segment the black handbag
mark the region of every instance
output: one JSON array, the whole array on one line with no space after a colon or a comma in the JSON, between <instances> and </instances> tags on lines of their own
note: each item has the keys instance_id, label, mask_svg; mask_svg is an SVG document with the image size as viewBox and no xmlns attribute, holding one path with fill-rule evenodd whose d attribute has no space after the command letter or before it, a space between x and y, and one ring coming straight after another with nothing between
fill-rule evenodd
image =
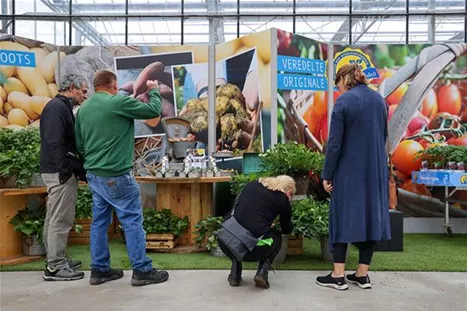
<instances>
[{"instance_id":1,"label":"black handbag","mask_svg":"<svg viewBox=\"0 0 467 311\"><path fill-rule=\"evenodd\" d=\"M238 205L240 194L236 198L235 204L230 217L221 224L221 227L218 231L214 232L218 239L220 241L228 248L238 261L243 261L244 257L255 248L258 242L261 238L256 238L235 219L234 214L236 206Z\"/></svg>"}]
</instances>

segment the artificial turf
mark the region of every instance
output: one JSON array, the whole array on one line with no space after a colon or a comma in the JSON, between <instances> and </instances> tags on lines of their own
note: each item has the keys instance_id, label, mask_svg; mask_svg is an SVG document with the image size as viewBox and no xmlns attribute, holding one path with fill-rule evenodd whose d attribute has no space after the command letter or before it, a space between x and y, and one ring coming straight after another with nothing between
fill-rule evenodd
<instances>
[{"instance_id":1,"label":"artificial turf","mask_svg":"<svg viewBox=\"0 0 467 311\"><path fill-rule=\"evenodd\" d=\"M405 234L404 239L404 252L376 252L373 257L371 270L386 271L432 271L467 272L467 235L455 235L451 237L435 234ZM154 265L158 268L172 270L183 269L230 269L230 261L225 257L215 257L207 253L181 254L160 253L148 252L148 254L153 260ZM284 264L274 264L274 270L327 270L331 268L331 264L321 259L320 244L317 240L304 240L304 255L288 255ZM124 242L115 238L110 244L112 267L130 270L131 265L128 259ZM90 258L89 245L73 245L68 247L67 254L71 258L83 261L82 270L89 270ZM0 266L0 271L39 271L44 269L44 260L24 264ZM358 262L358 250L352 246L347 266L350 269L354 268ZM256 263L244 263L244 269L256 269Z\"/></svg>"}]
</instances>

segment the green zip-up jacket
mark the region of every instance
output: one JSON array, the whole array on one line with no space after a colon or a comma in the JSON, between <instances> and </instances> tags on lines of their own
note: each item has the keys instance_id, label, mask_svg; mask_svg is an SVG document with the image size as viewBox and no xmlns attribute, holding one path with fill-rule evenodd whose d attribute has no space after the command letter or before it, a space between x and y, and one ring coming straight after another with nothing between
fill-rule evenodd
<instances>
[{"instance_id":1,"label":"green zip-up jacket","mask_svg":"<svg viewBox=\"0 0 467 311\"><path fill-rule=\"evenodd\" d=\"M83 103L77 113L75 124L75 134L78 151L84 159L84 166L85 170L99 177L110 177L119 176L131 171L133 164L134 142L134 120L144 120L158 117L161 113L161 97L158 90L150 90L149 95L149 103L144 103L134 98L120 95L114 95L104 92L97 92Z\"/></svg>"}]
</instances>

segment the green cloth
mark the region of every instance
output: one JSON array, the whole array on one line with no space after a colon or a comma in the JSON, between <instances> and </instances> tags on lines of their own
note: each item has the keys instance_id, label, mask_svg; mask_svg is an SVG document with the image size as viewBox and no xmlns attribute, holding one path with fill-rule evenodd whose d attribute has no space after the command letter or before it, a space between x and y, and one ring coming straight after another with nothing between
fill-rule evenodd
<instances>
[{"instance_id":1,"label":"green cloth","mask_svg":"<svg viewBox=\"0 0 467 311\"><path fill-rule=\"evenodd\" d=\"M273 243L273 239L271 238L267 238L269 239L262 239L258 241L257 246L266 246L264 245L271 246Z\"/></svg>"},{"instance_id":2,"label":"green cloth","mask_svg":"<svg viewBox=\"0 0 467 311\"><path fill-rule=\"evenodd\" d=\"M75 128L76 142L78 151L84 159L84 169L97 176L106 177L120 176L132 170L133 165L134 141L134 119L144 120L159 117L162 109L161 105L162 101L158 90L150 90L149 95L149 103L144 103L128 96L114 95L104 92L97 92L83 103L79 109L76 117Z\"/></svg>"}]
</instances>

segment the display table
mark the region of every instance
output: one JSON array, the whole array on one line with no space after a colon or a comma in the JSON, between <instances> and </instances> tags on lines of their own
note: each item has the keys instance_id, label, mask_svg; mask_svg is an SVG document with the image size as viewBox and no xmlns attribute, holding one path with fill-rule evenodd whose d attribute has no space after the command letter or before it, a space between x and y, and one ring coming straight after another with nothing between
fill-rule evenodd
<instances>
[{"instance_id":1,"label":"display table","mask_svg":"<svg viewBox=\"0 0 467 311\"><path fill-rule=\"evenodd\" d=\"M182 217L189 216L190 225L186 232L179 238L178 245L183 246L195 246L196 234L193 233L195 224L202 219L209 215L213 215L213 183L232 181L230 176L222 176L221 177L175 178L136 177L137 183L150 183L157 184L156 207L159 210L166 208L170 209L176 216ZM0 188L0 265L16 259L16 263L22 262L32 259L29 257L24 257L22 253L22 233L14 231L13 227L9 222L17 213L20 210L27 206L30 195L47 194L47 187L37 187L35 188L20 189L14 188ZM85 183L80 183L80 186L85 185Z\"/></svg>"},{"instance_id":2,"label":"display table","mask_svg":"<svg viewBox=\"0 0 467 311\"><path fill-rule=\"evenodd\" d=\"M46 193L43 188L29 188L27 189L0 189L0 263L2 263L22 257L22 234L14 230L12 225L8 222L17 214L17 212L27 206L30 193L31 194L37 194Z\"/></svg>"},{"instance_id":3,"label":"display table","mask_svg":"<svg viewBox=\"0 0 467 311\"><path fill-rule=\"evenodd\" d=\"M156 209L161 210L165 208L170 209L174 215L181 217L188 216L189 220L189 227L184 234L179 237L178 242L178 246L195 246L197 234L193 233L194 227L199 221L208 216L214 216L213 203L213 188L214 183L227 182L231 181L231 176L223 176L219 177L180 178L135 177L139 183L153 183L157 185L156 198Z\"/></svg>"},{"instance_id":4,"label":"display table","mask_svg":"<svg viewBox=\"0 0 467 311\"><path fill-rule=\"evenodd\" d=\"M31 195L43 195L47 194L47 187L35 187L26 189L12 188L0 188L0 264L20 263L29 261L35 258L23 256L22 245L22 234L14 230L12 225L8 222L17 214L17 212L27 206ZM80 186L85 184L80 182Z\"/></svg>"},{"instance_id":5,"label":"display table","mask_svg":"<svg viewBox=\"0 0 467 311\"><path fill-rule=\"evenodd\" d=\"M454 203L467 204L466 201L457 200L450 198L458 191L467 190L467 172L459 171L437 170L429 170L425 171L416 171L412 173L412 182L416 184L422 184L426 186L437 187L445 187L445 222L444 226L446 235L451 236L452 232L451 226L449 222L449 203Z\"/></svg>"}]
</instances>

